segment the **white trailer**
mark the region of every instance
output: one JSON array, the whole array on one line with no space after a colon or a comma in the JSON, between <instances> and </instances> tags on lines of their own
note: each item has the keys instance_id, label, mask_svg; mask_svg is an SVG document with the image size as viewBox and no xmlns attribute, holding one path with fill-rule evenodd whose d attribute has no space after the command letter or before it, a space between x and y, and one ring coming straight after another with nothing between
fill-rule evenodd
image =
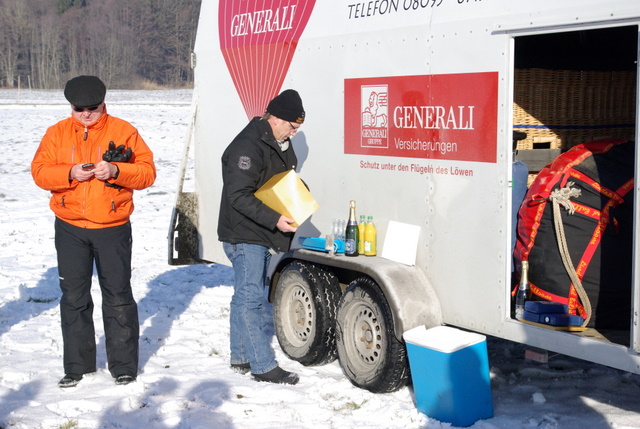
<instances>
[{"instance_id":1,"label":"white trailer","mask_svg":"<svg viewBox=\"0 0 640 429\"><path fill-rule=\"evenodd\" d=\"M620 131L611 126L593 131L593 138L604 135L637 141L637 69L640 4L635 0L540 0L533 2L506 0L299 0L247 1L203 1L193 59L195 70L194 112L169 237L170 264L213 263L229 264L216 233L222 182L220 162L222 152L251 117L261 115L268 101L283 89L294 88L300 92L308 118L292 141L300 162L298 172L321 207L299 229L291 251L274 262L270 284L277 338L286 355L306 365L320 365L338 357L346 376L356 385L375 392L394 391L407 381L408 367L402 332L422 324L428 327L445 324L525 344L640 374L640 353L638 256L634 251L631 326L613 336L590 329L583 332L563 332L526 324L512 318L511 296L513 131L519 127L513 113L524 101L530 104L560 91L525 83L525 91L518 91L520 70L593 70L632 73L631 85L624 89L629 117ZM350 258L300 248L297 237L322 237L331 232L333 218L346 218L350 199L357 200L358 214L373 215L377 227L379 248L383 247L391 221L419 227L414 265L379 256ZM531 139L527 153L532 170L572 142L567 136ZM193 151L194 190L186 192L183 186L190 147ZM634 232L634 249L638 249L638 233Z\"/></svg>"}]
</instances>

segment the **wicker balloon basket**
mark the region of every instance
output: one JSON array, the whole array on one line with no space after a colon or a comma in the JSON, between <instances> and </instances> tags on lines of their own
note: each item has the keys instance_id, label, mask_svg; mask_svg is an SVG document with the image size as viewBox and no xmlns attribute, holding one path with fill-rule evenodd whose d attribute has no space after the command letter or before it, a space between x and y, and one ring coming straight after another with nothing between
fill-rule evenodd
<instances>
[{"instance_id":1,"label":"wicker balloon basket","mask_svg":"<svg viewBox=\"0 0 640 429\"><path fill-rule=\"evenodd\" d=\"M601 138L617 138L633 140L635 133L635 113L636 73L632 71L587 71L532 69L517 69L515 73L513 118L514 130L526 132L527 138L518 142L517 149L556 148L566 150L578 144Z\"/></svg>"}]
</instances>

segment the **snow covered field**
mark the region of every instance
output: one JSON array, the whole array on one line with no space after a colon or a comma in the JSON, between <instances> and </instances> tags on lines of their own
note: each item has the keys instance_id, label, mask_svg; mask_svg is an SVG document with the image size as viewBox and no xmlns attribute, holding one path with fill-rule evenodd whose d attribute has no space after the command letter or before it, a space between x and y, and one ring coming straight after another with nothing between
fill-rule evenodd
<instances>
[{"instance_id":1,"label":"snow covered field","mask_svg":"<svg viewBox=\"0 0 640 429\"><path fill-rule=\"evenodd\" d=\"M62 343L59 325L59 293L53 234L53 215L48 206L48 193L35 186L30 175L30 162L46 128L70 113L61 91L0 90L0 429L69 428L257 428L446 428L451 427L417 412L411 386L390 394L373 394L355 387L344 377L337 361L321 367L304 367L284 357L274 336L273 343L281 367L301 373L301 381L296 387L254 382L249 375L239 375L228 370L228 316L233 280L230 266L212 265L171 267L167 263L167 235L190 112L191 91L109 91L106 98L109 113L134 123L154 152L158 175L155 185L135 195L136 210L132 219L134 235L133 286L139 305L141 328L140 373L136 383L117 387L106 369L99 290L94 276L95 321L98 338L98 373L85 377L77 387L62 390L56 386L62 375ZM523 346L488 337L495 417L474 423L473 428L640 428L640 376L550 353L548 365L525 360ZM211 160L213 169L218 167L220 160Z\"/></svg>"}]
</instances>

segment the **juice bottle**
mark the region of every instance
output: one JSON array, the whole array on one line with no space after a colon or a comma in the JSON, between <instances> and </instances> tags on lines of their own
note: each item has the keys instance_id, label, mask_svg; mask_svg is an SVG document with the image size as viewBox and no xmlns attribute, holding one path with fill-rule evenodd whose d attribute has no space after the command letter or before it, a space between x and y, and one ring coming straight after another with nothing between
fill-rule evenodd
<instances>
[{"instance_id":1,"label":"juice bottle","mask_svg":"<svg viewBox=\"0 0 640 429\"><path fill-rule=\"evenodd\" d=\"M364 252L365 226L366 224L364 215L360 215L360 219L358 225L359 234L358 247L358 253L360 254L364 254Z\"/></svg>"},{"instance_id":2,"label":"juice bottle","mask_svg":"<svg viewBox=\"0 0 640 429\"><path fill-rule=\"evenodd\" d=\"M377 253L377 232L373 220L373 216L368 216L364 234L364 252L365 256L375 256Z\"/></svg>"}]
</instances>

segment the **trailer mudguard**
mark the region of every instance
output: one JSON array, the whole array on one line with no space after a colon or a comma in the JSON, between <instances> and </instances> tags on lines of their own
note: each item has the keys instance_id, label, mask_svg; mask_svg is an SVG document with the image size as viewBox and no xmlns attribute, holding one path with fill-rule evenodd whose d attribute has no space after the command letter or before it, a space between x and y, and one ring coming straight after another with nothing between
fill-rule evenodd
<instances>
[{"instance_id":1,"label":"trailer mudguard","mask_svg":"<svg viewBox=\"0 0 640 429\"><path fill-rule=\"evenodd\" d=\"M398 340L403 341L402 335L406 330L423 325L428 328L442 325L442 315L439 301L430 283L422 271L415 266L409 266L377 256L373 257L361 257L351 258L343 256L333 256L323 252L316 252L304 249L296 249L288 252L279 260L272 276L270 298L276 286L277 275L282 268L293 260L302 260L328 267L368 276L376 282L383 292L391 309L394 323L395 335Z\"/></svg>"}]
</instances>

